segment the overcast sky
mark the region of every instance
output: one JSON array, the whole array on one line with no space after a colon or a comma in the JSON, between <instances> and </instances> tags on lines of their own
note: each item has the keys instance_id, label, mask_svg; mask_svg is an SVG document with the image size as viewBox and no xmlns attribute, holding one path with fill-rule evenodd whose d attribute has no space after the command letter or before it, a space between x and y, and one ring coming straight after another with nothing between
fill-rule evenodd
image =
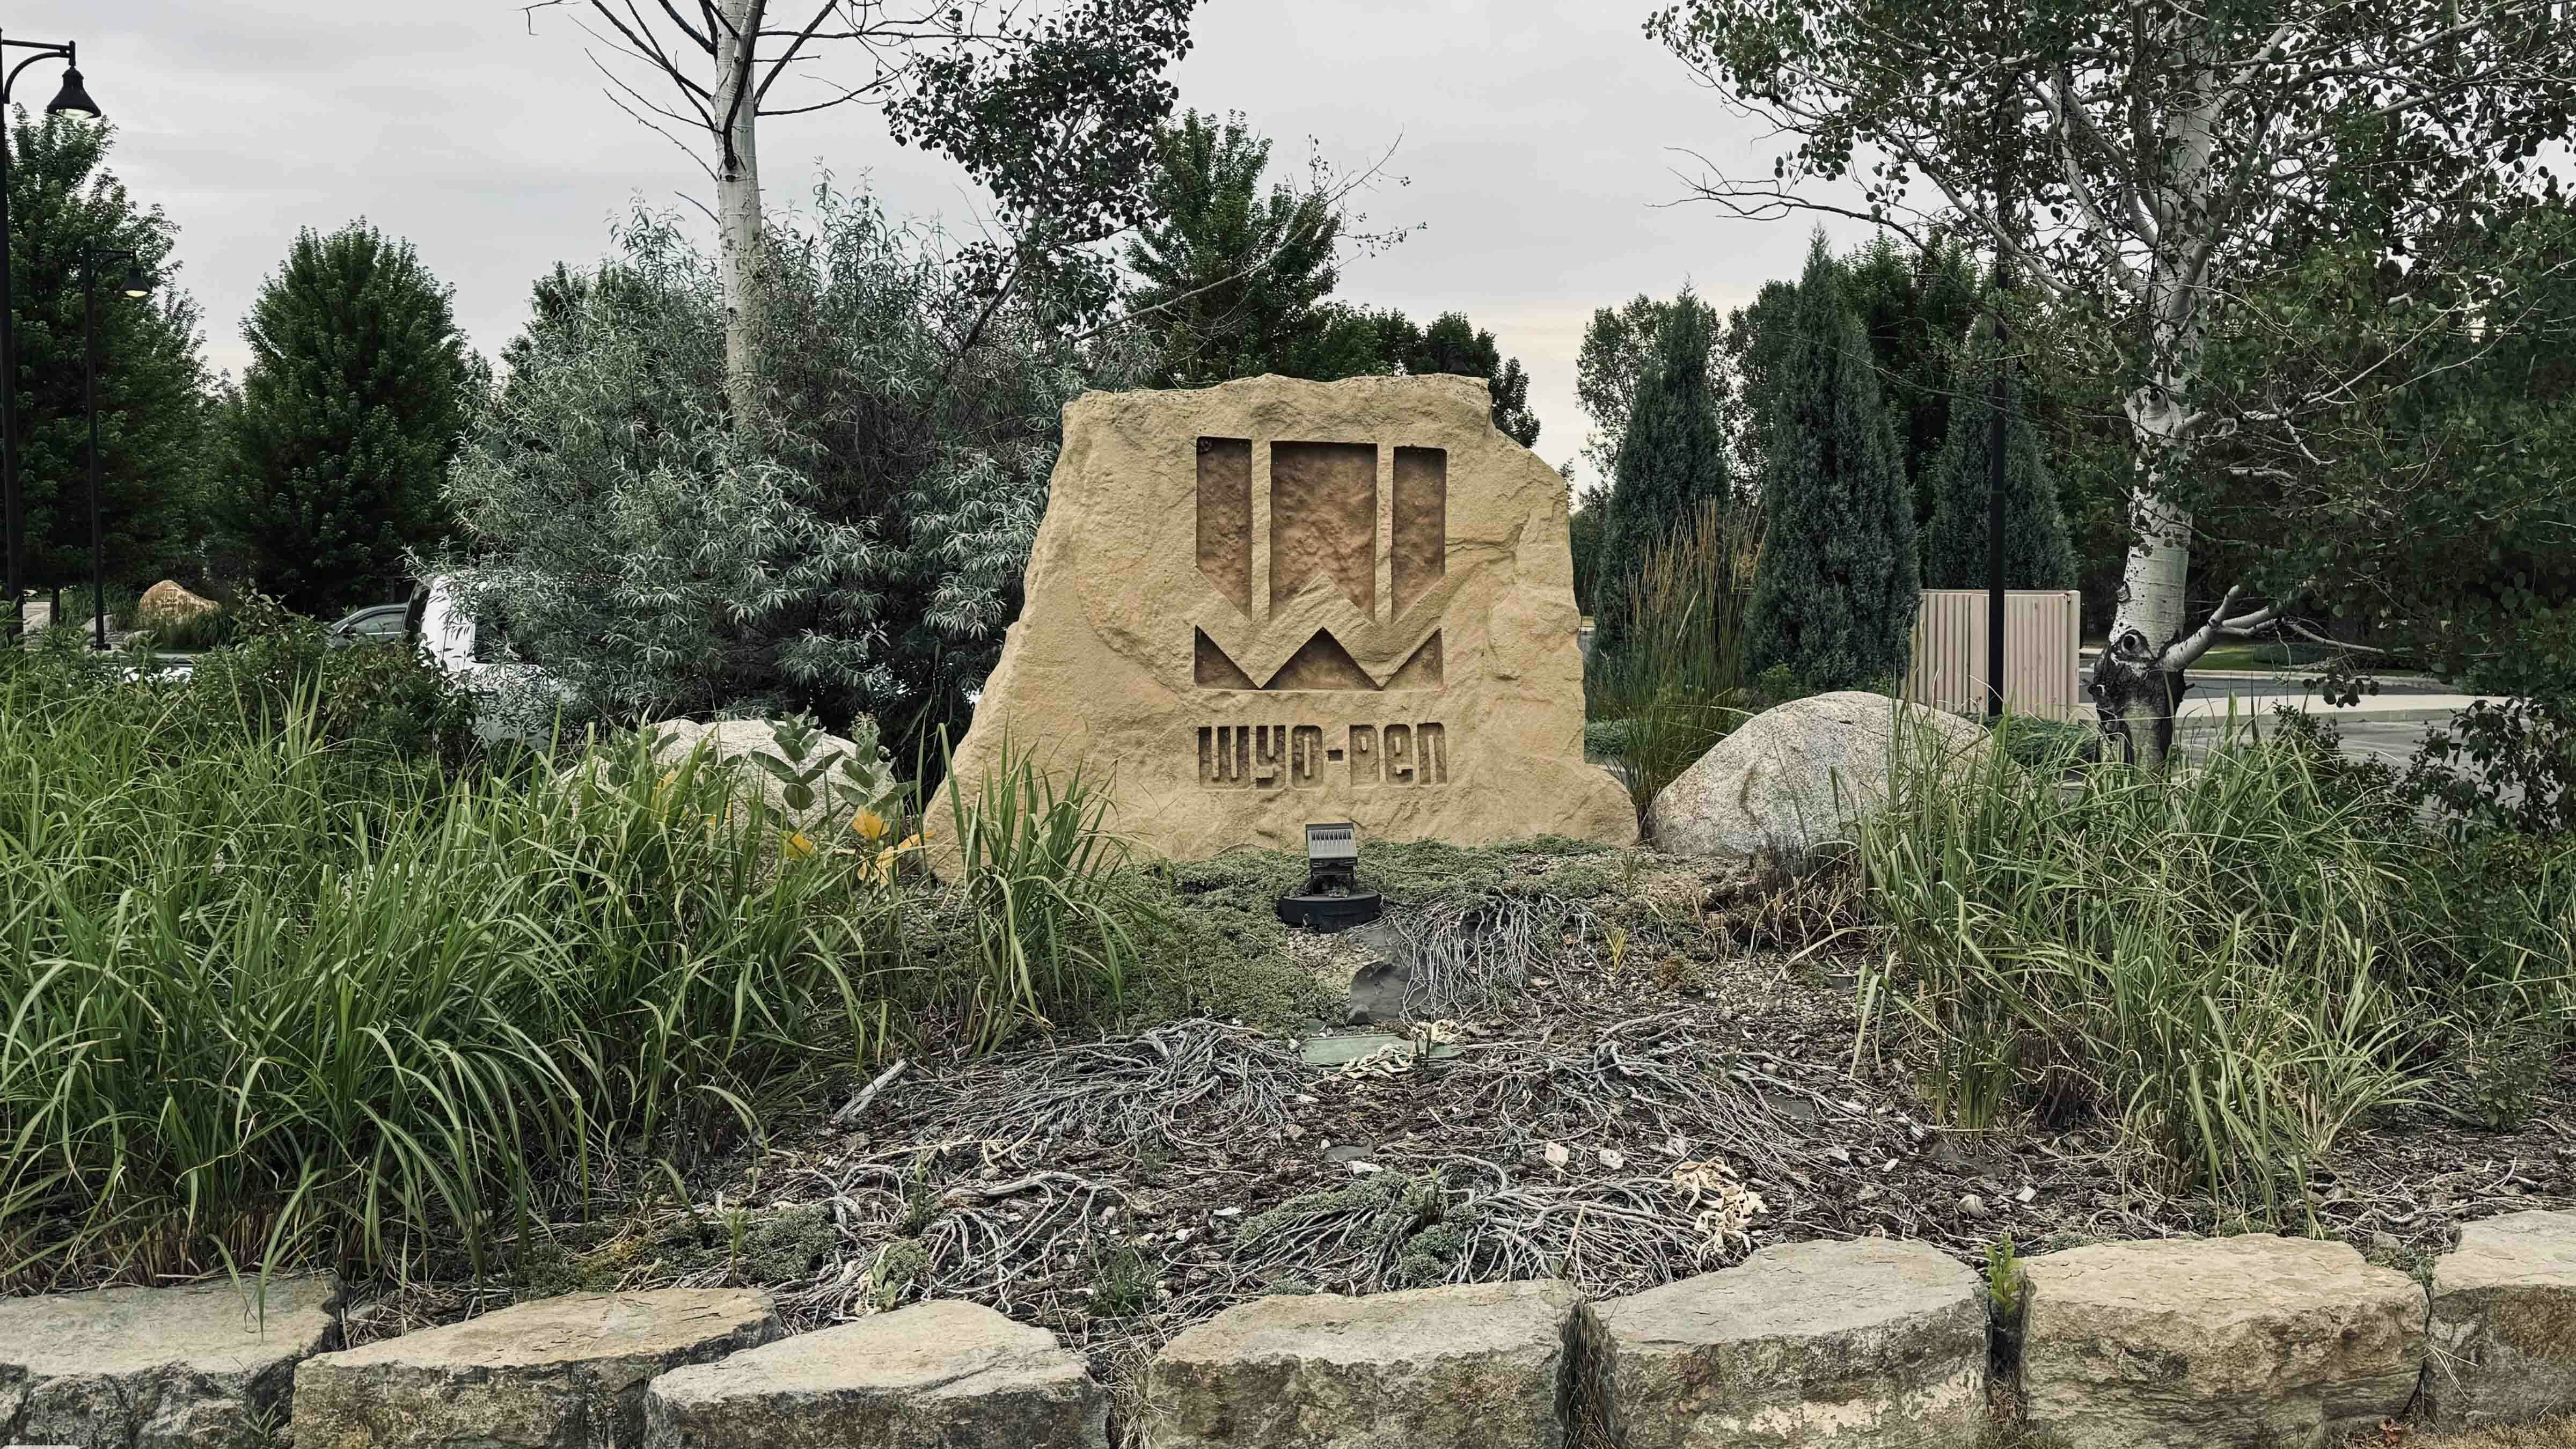
<instances>
[{"instance_id":1,"label":"overcast sky","mask_svg":"<svg viewBox=\"0 0 2576 1449\"><path fill-rule=\"evenodd\" d=\"M454 285L459 319L477 349L492 356L523 321L530 281L556 261L597 259L612 219L638 199L675 207L710 190L690 158L620 113L602 93L571 7L526 16L508 0L12 0L6 22L12 38L77 41L90 90L120 130L112 163L141 203L162 205L179 227L180 282L204 304L211 362L240 368L239 320L299 226L335 227L360 215L416 244L427 265ZM1372 229L1421 225L1401 246L1347 268L1341 295L1420 316L1463 309L1529 367L1543 432L1536 449L1553 464L1574 455L1587 429L1573 396L1574 354L1593 308L1691 283L1721 307L1744 301L1764 280L1796 271L1810 223L1737 221L1678 200L1689 147L1735 168L1767 170L1771 150L1639 30L1649 0L1204 0L1191 56L1175 72L1184 106L1238 111L1277 142L1273 169L1301 164L1312 144L1337 163L1358 167L1394 146L1391 183L1359 201ZM821 166L848 184L866 178L896 213L970 219L983 205L974 185L947 163L893 146L875 113L850 108L763 123L764 180L773 206L798 201ZM56 71L40 64L22 80L21 102L50 95Z\"/></svg>"}]
</instances>

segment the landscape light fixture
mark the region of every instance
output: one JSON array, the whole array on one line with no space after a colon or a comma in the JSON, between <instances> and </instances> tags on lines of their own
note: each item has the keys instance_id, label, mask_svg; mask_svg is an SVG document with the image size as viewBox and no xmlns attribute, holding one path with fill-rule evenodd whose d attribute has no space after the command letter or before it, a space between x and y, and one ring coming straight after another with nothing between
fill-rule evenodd
<instances>
[{"instance_id":1,"label":"landscape light fixture","mask_svg":"<svg viewBox=\"0 0 2576 1449\"><path fill-rule=\"evenodd\" d=\"M1308 926L1320 932L1336 932L1380 918L1383 904L1379 894L1359 888L1356 872L1358 845L1354 822L1310 822L1305 828L1309 874L1303 892L1279 898L1276 909L1280 920L1291 926Z\"/></svg>"},{"instance_id":2,"label":"landscape light fixture","mask_svg":"<svg viewBox=\"0 0 2576 1449\"><path fill-rule=\"evenodd\" d=\"M99 108L86 92L81 73L76 67L68 67L64 73L61 89L47 107L48 115L70 114L98 120L102 114ZM71 52L68 45L65 49L66 56Z\"/></svg>"},{"instance_id":3,"label":"landscape light fixture","mask_svg":"<svg viewBox=\"0 0 2576 1449\"><path fill-rule=\"evenodd\" d=\"M6 533L0 551L5 557L5 586L7 594L6 642L13 646L23 633L24 554L25 550L23 505L18 474L15 332L11 266L0 265L0 533ZM98 119L104 114L86 90L73 43L51 43L14 40L0 34L0 64L5 64L9 49L33 52L0 74L0 117L9 114L10 92L22 71L44 59L59 58L65 62L61 88L46 108L47 115L67 115ZM8 172L14 141L0 134L0 259L12 255L8 205Z\"/></svg>"},{"instance_id":4,"label":"landscape light fixture","mask_svg":"<svg viewBox=\"0 0 2576 1449\"><path fill-rule=\"evenodd\" d=\"M126 298L138 300L149 296L153 285L140 266L139 256L131 249L108 249L85 252L82 265L85 312L85 364L84 397L88 428L88 476L93 586L93 613L94 647L103 653L108 647L104 606L103 486L97 393L99 313L98 277L102 264L121 259L125 263L121 291Z\"/></svg>"}]
</instances>

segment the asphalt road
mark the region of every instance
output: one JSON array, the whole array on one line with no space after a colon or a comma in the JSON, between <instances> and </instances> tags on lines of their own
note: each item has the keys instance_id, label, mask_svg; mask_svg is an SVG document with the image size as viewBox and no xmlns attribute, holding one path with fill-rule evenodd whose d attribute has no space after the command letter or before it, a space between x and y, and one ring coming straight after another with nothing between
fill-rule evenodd
<instances>
[{"instance_id":1,"label":"asphalt road","mask_svg":"<svg viewBox=\"0 0 2576 1449\"><path fill-rule=\"evenodd\" d=\"M2237 716L2260 722L2268 720L2276 704L2295 703L2313 694L2312 686L2296 677L2188 673L2190 688L2185 698L2189 707L2225 713L2231 700ZM2401 766L2410 761L2426 732L2438 722L2421 718L2369 719L2366 708L2335 720L2345 753L2375 756ZM2457 697L2452 690L2437 682L2402 678L2383 682L2375 695L2364 696L2364 706L2403 707L2401 702L2411 698ZM2090 663L2080 673L2089 682Z\"/></svg>"}]
</instances>

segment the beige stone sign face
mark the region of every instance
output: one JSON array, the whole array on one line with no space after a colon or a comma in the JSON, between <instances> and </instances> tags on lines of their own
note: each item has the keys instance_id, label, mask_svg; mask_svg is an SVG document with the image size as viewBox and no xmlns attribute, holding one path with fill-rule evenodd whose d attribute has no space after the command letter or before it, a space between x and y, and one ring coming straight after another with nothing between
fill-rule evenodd
<instances>
[{"instance_id":1,"label":"beige stone sign face","mask_svg":"<svg viewBox=\"0 0 2576 1449\"><path fill-rule=\"evenodd\" d=\"M1065 410L1065 439L1026 579L1025 602L954 765L970 788L1001 764L1005 741L1060 778L1076 771L1109 791L1112 828L1144 852L1186 860L1247 843L1301 848L1307 821L1353 819L1367 838L1485 843L1550 833L1623 843L1635 840L1633 810L1615 779L1581 759L1582 689L1563 480L1535 456L1491 427L1484 383L1460 377L1368 378L1325 384L1267 376L1200 390L1087 394ZM947 828L944 800L929 812L934 834Z\"/></svg>"}]
</instances>

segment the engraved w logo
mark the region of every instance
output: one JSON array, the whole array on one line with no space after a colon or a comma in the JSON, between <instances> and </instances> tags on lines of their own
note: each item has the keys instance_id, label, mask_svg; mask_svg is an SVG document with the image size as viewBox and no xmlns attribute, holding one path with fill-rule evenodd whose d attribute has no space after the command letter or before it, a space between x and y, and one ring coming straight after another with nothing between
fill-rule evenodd
<instances>
[{"instance_id":1,"label":"engraved w logo","mask_svg":"<svg viewBox=\"0 0 2576 1449\"><path fill-rule=\"evenodd\" d=\"M1443 680L1440 618L1458 583L1446 571L1446 454L1442 449L1317 442L1265 441L1203 437L1197 440L1197 563L1217 597L1194 611L1194 680L1200 687L1241 690L1380 690L1438 686Z\"/></svg>"}]
</instances>

